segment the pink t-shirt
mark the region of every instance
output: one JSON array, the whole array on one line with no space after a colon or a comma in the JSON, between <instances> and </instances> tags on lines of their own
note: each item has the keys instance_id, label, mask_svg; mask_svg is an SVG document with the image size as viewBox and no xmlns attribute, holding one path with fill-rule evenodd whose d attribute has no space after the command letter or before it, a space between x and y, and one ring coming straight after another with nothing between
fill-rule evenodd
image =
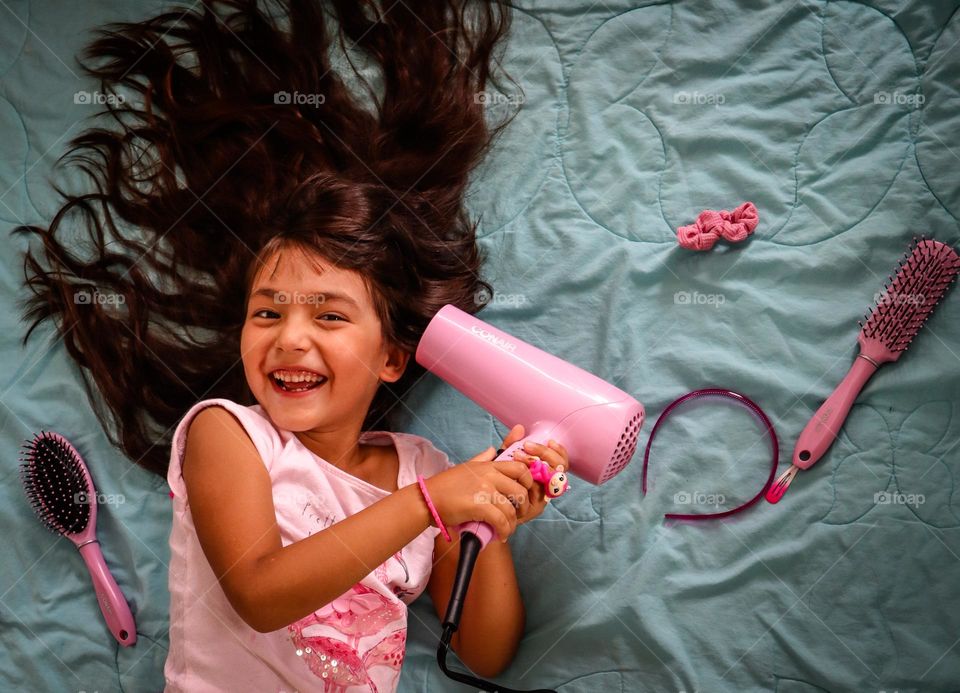
<instances>
[{"instance_id":1,"label":"pink t-shirt","mask_svg":"<svg viewBox=\"0 0 960 693\"><path fill-rule=\"evenodd\" d=\"M247 625L230 605L201 549L194 526L181 469L188 425L201 408L222 405L238 418L255 445L270 475L278 525L284 547L366 508L390 493L343 471L311 452L289 431L277 428L259 405L244 406L225 399L208 399L195 404L178 424L171 449L168 482L174 495L169 567L170 615L170 646L165 665L166 690L196 693L229 691L354 693L395 691L405 650L407 607L426 588L431 571L434 541L439 529L431 527L331 603L283 629L261 634ZM395 445L399 459L398 488L415 483L417 474L429 477L451 466L447 456L422 437L404 433L374 431L361 434L360 442L377 445Z\"/></svg>"}]
</instances>

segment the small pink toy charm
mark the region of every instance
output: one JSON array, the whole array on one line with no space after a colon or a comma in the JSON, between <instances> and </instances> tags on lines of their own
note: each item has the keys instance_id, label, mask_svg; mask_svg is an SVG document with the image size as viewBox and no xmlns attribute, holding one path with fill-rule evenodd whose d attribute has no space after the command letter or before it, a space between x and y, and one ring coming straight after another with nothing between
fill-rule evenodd
<instances>
[{"instance_id":1,"label":"small pink toy charm","mask_svg":"<svg viewBox=\"0 0 960 693\"><path fill-rule=\"evenodd\" d=\"M553 498L560 496L569 489L569 481L562 465L559 465L554 472L547 463L536 457L532 457L529 468L531 472L533 479L543 485L545 496L548 502Z\"/></svg>"}]
</instances>

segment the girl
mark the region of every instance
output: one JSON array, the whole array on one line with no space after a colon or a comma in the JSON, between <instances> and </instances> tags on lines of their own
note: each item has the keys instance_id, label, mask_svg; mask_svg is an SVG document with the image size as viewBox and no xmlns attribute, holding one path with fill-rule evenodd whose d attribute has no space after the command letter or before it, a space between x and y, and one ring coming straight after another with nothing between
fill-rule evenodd
<instances>
[{"instance_id":1,"label":"girl","mask_svg":"<svg viewBox=\"0 0 960 693\"><path fill-rule=\"evenodd\" d=\"M509 13L502 1L420 0L416 3L300 0L205 0L198 9L169 11L142 22L109 25L86 52L85 72L99 79L107 109L119 127L90 129L72 141L75 159L95 183L95 192L70 194L48 227L19 227L43 243L24 254L31 328L50 316L85 378L88 394L111 439L137 464L167 479L173 491L170 653L165 670L170 690L393 690L404 651L406 605L427 587L443 614L458 543L434 542L438 531L416 479L420 474L444 524L488 520L503 539L542 511L544 500L521 459L493 463L490 449L455 468L425 439L394 432L397 406L425 372L410 356L429 321L445 303L476 313L475 295L493 295L479 272L483 259L462 202L470 174L508 120L488 129L481 96L493 78L494 50L509 28ZM493 675L510 662L523 627L523 613L508 547L494 542L480 556L454 648L480 674ZM554 466L567 463L563 448L534 447L529 450ZM83 215L65 243L57 236L76 211ZM114 296L116 300L77 301L79 293ZM332 50L345 57L334 70ZM514 428L504 446L523 434ZM77 227L90 243L76 242Z\"/></svg>"},{"instance_id":2,"label":"girl","mask_svg":"<svg viewBox=\"0 0 960 693\"><path fill-rule=\"evenodd\" d=\"M478 518L490 523L504 542L517 525L538 516L547 502L523 461L493 461L493 448L456 467L426 440L409 434L359 431L379 382L398 380L410 355L383 342L381 326L362 275L341 269L307 249L279 240L268 245L265 266L253 279L241 339L241 356L247 380L259 404L247 409L227 400L209 399L195 405L176 429L168 479L175 495L170 568L171 612L170 650L165 670L170 690L306 690L390 690L395 688L403 657L408 605L426 588L442 619L460 552L457 542L447 544L433 522L426 500L432 498L441 519L447 526ZM523 611L509 548L494 541L480 554L461 625L451 644L466 665L482 676L494 676L511 661L523 631ZM550 447L530 444L529 452L566 467L566 451L551 442ZM502 443L508 445L524 435L518 425ZM427 498L418 487L416 475L426 476Z\"/></svg>"}]
</instances>

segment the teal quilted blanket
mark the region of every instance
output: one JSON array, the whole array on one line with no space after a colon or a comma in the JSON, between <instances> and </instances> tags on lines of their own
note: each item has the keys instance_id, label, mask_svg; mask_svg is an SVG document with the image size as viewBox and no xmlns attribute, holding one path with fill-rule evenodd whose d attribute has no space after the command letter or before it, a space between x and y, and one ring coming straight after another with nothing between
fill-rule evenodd
<instances>
[{"instance_id":1,"label":"teal quilted blanket","mask_svg":"<svg viewBox=\"0 0 960 693\"><path fill-rule=\"evenodd\" d=\"M751 414L720 401L690 404L663 425L650 452L650 492L640 495L641 456L655 418L676 397L703 386L736 389L763 406L778 432L783 470L799 432L846 372L857 352L857 321L867 311L914 234L956 245L960 235L960 2L942 1L728 0L633 3L616 0L539 0L517 4L504 64L523 89L486 94L491 119L513 111L518 115L473 178L467 205L480 224L488 279L497 290L481 319L614 383L644 403L648 414L633 463L599 488L581 481L511 540L527 613L526 635L514 663L498 680L511 687L585 691L960 691L960 297L948 294L903 358L879 371L858 398L840 437L822 461L798 477L780 505L762 503L724 521L664 523L667 512L709 512L728 508L756 494L769 472L770 450ZM0 267L4 311L0 312L0 527L7 538L0 570L0 689L49 691L156 691L162 689L168 625L168 488L111 449L86 400L80 376L48 325L21 349L22 239L7 237ZM0 223L48 223L56 207L53 163L99 107L74 58L98 25L144 18L162 8L160 0L97 0L84 3L2 0L0 9ZM37 524L16 476L20 444L42 428L65 434L84 453L102 494L112 495L97 523L105 557L133 608L140 640L134 648L119 648L106 631L76 550ZM428 377L411 393L404 425L461 461L500 441L507 428L443 383ZM435 665L437 619L426 595L413 605L400 691L459 691ZM756 204L760 222L750 239L699 253L677 247L676 231L706 209L732 209L748 200Z\"/></svg>"}]
</instances>

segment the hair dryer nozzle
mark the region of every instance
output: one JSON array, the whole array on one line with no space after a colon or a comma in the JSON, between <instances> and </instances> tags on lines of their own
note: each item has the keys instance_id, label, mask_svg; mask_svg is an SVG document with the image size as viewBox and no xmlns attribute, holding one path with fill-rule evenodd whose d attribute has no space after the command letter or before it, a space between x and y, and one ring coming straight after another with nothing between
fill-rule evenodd
<instances>
[{"instance_id":1,"label":"hair dryer nozzle","mask_svg":"<svg viewBox=\"0 0 960 693\"><path fill-rule=\"evenodd\" d=\"M622 390L584 370L520 340L451 305L445 305L435 316L425 330L416 353L417 362L447 382L507 426L523 423L527 438L544 443L551 437L563 444L569 453L572 474L594 484L604 483L621 471L633 457L644 416L643 405Z\"/></svg>"}]
</instances>

